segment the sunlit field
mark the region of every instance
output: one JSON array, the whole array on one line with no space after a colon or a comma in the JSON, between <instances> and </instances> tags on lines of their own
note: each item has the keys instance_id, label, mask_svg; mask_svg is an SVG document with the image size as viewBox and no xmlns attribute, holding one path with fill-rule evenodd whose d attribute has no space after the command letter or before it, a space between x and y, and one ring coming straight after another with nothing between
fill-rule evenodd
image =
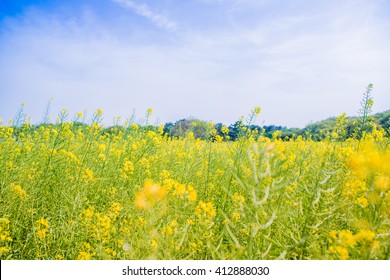
<instances>
[{"instance_id":1,"label":"sunlit field","mask_svg":"<svg viewBox=\"0 0 390 280\"><path fill-rule=\"evenodd\" d=\"M245 132L235 141L227 141L223 136L207 140L196 139L191 131L183 138L171 138L163 133L163 128L147 129L136 124L127 123L122 129L105 130L99 122L103 111L97 110L93 123L86 125L60 119L57 124L47 124L34 127L26 123L20 129L6 124L0 127L0 255L4 259L216 259L390 259L390 142L382 130L374 129L360 138L340 139L340 134L334 133L322 141L315 141L308 137L281 138L276 132L272 139L264 137L261 132Z\"/></svg>"}]
</instances>

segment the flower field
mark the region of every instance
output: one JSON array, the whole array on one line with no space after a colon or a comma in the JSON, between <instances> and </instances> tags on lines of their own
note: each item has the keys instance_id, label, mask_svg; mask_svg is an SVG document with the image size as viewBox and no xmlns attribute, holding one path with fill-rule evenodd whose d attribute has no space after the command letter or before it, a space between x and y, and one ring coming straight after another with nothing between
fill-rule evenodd
<instances>
[{"instance_id":1,"label":"flower field","mask_svg":"<svg viewBox=\"0 0 390 280\"><path fill-rule=\"evenodd\" d=\"M17 131L11 126L0 126L0 259L227 259L390 259L390 141L378 129L360 139L337 140L331 137L321 142L299 137L281 140L276 133L272 139L249 133L235 141L207 140L195 139L191 133L182 138L170 138L164 135L162 130L143 130L135 124L129 125L123 130L105 132L99 122L81 126L73 122L61 122L55 125L44 125L33 128L27 124Z\"/></svg>"}]
</instances>

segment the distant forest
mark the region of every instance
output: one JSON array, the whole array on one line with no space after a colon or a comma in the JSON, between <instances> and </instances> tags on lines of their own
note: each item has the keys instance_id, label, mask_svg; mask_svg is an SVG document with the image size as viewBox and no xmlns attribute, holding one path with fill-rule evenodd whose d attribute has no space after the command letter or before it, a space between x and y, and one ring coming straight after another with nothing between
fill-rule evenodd
<instances>
[{"instance_id":1,"label":"distant forest","mask_svg":"<svg viewBox=\"0 0 390 280\"><path fill-rule=\"evenodd\" d=\"M131 134L133 130L142 131L153 131L158 132L169 138L181 138L189 136L198 139L216 141L234 141L242 137L253 136L255 139L261 136L269 138L276 138L284 140L297 137L310 138L316 141L326 140L327 138L342 141L351 138L361 138L364 132L371 132L375 130L382 130L385 137L390 137L390 110L389 110L365 118L359 117L348 117L344 114L338 117L332 117L322 121L311 123L302 129L296 128L291 128L275 125L266 125L262 126L251 124L245 124L245 120L239 120L228 126L221 123L214 124L209 122L193 118L182 119L175 122L168 122L163 125L138 124L116 125L101 129L101 134ZM48 127L60 125L61 121L57 124L44 123L39 125L24 125L14 126L14 135L16 136L22 132L30 132L42 126ZM76 130L88 126L88 124L76 121L72 123L72 129Z\"/></svg>"},{"instance_id":2,"label":"distant forest","mask_svg":"<svg viewBox=\"0 0 390 280\"><path fill-rule=\"evenodd\" d=\"M173 123L166 123L164 126L164 133L171 137L182 137L191 132L193 133L195 138L206 139L219 137L225 140L235 141L240 135L245 134L249 131L256 135L261 135L269 138L278 137L285 140L294 137L301 136L305 138L310 137L314 140L320 141L328 137L345 139L355 137L359 137L361 125L359 117L347 117L345 114L338 117L332 117L325 120L309 124L302 129L296 128L291 128L275 125L266 125L262 126L254 125L246 125L240 120L226 127L221 123L217 123L211 127L207 122L196 119L183 119ZM365 132L370 132L374 129L383 129L386 137L390 137L390 110L376 114L369 117L369 125L365 127Z\"/></svg>"}]
</instances>

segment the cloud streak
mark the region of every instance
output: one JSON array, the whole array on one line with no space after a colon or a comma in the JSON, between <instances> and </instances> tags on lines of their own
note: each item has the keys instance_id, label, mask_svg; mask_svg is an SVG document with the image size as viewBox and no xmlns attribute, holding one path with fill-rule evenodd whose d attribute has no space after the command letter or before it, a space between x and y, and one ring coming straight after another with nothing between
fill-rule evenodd
<instances>
[{"instance_id":1,"label":"cloud streak","mask_svg":"<svg viewBox=\"0 0 390 280\"><path fill-rule=\"evenodd\" d=\"M172 30L176 29L177 25L176 23L167 17L162 14L158 13L155 12L150 9L150 7L145 4L141 4L134 2L136 1L128 0L112 0L113 2L118 4L123 7L128 8L132 10L137 14L147 19L160 28L162 28L168 30Z\"/></svg>"}]
</instances>

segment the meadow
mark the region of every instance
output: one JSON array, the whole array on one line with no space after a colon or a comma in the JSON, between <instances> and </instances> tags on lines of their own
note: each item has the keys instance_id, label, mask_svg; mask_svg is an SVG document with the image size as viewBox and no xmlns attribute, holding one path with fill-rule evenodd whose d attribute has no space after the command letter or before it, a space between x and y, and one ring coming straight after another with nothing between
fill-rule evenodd
<instances>
[{"instance_id":1,"label":"meadow","mask_svg":"<svg viewBox=\"0 0 390 280\"><path fill-rule=\"evenodd\" d=\"M191 131L181 138L167 138L162 129L147 130L134 123L127 123L122 130L106 132L99 121L103 113L98 109L91 124L82 126L73 121L60 120L57 124L34 127L27 123L18 129L8 125L0 126L0 259L79 259L265 259L390 259L390 142L383 130L375 129L359 138L341 139L342 130L333 133L322 142L299 136L284 140L275 132L272 139L264 137L261 132L246 132L235 141L225 141L224 137L208 140L196 139Z\"/></svg>"}]
</instances>

